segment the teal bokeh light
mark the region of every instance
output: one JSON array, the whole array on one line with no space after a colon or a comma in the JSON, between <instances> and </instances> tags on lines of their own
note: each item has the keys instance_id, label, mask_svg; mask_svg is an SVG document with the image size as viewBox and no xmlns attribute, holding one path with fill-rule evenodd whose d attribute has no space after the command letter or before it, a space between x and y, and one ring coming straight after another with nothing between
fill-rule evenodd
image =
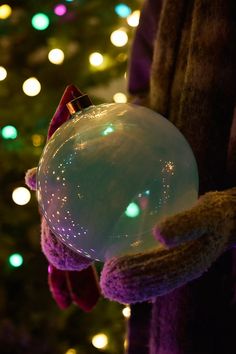
<instances>
[{"instance_id":1,"label":"teal bokeh light","mask_svg":"<svg viewBox=\"0 0 236 354\"><path fill-rule=\"evenodd\" d=\"M38 13L33 16L31 21L33 28L35 28L37 30L44 30L49 26L50 22L49 18L46 14L42 13Z\"/></svg>"},{"instance_id":2,"label":"teal bokeh light","mask_svg":"<svg viewBox=\"0 0 236 354\"><path fill-rule=\"evenodd\" d=\"M12 267L20 267L23 263L23 258L19 253L16 253L12 254L9 258L9 262Z\"/></svg>"},{"instance_id":3,"label":"teal bokeh light","mask_svg":"<svg viewBox=\"0 0 236 354\"><path fill-rule=\"evenodd\" d=\"M124 18L128 17L131 13L131 11L130 7L125 4L121 3L115 6L115 11L117 15L123 18Z\"/></svg>"},{"instance_id":4,"label":"teal bokeh light","mask_svg":"<svg viewBox=\"0 0 236 354\"><path fill-rule=\"evenodd\" d=\"M1 136L2 134L3 139L15 139L17 136L18 135L17 130L14 126L10 125L6 125L8 126L3 127L1 131Z\"/></svg>"},{"instance_id":5,"label":"teal bokeh light","mask_svg":"<svg viewBox=\"0 0 236 354\"><path fill-rule=\"evenodd\" d=\"M133 218L139 215L140 211L140 209L138 205L135 203L133 202L129 204L125 212L126 216Z\"/></svg>"}]
</instances>

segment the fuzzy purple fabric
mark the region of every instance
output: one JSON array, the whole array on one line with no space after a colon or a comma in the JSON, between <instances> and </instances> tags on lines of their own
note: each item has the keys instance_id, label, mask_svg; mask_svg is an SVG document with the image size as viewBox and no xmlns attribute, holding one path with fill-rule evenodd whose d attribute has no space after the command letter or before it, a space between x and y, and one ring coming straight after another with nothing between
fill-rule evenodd
<instances>
[{"instance_id":1,"label":"fuzzy purple fabric","mask_svg":"<svg viewBox=\"0 0 236 354\"><path fill-rule=\"evenodd\" d=\"M48 226L46 222L45 218L42 218L41 227L41 244L43 252L47 258L50 263L55 267L60 270L75 270L79 271L86 268L90 266L92 262L90 259L83 257L73 251L57 239Z\"/></svg>"},{"instance_id":2,"label":"fuzzy purple fabric","mask_svg":"<svg viewBox=\"0 0 236 354\"><path fill-rule=\"evenodd\" d=\"M26 184L30 189L35 191L36 189L36 178L37 168L36 167L29 169L26 173L25 178L25 182Z\"/></svg>"}]
</instances>

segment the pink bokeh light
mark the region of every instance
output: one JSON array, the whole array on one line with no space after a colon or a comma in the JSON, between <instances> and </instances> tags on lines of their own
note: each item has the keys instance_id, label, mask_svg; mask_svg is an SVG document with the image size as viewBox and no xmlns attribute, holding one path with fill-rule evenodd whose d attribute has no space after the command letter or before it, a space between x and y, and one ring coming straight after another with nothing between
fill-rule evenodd
<instances>
[{"instance_id":1,"label":"pink bokeh light","mask_svg":"<svg viewBox=\"0 0 236 354\"><path fill-rule=\"evenodd\" d=\"M67 11L67 9L65 5L63 4L59 4L55 6L54 9L54 13L59 16L63 16Z\"/></svg>"}]
</instances>

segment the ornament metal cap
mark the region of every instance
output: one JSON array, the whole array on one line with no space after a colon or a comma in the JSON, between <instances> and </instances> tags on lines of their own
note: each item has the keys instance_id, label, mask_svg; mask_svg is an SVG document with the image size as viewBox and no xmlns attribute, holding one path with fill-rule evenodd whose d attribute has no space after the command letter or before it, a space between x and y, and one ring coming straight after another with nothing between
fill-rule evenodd
<instances>
[{"instance_id":1,"label":"ornament metal cap","mask_svg":"<svg viewBox=\"0 0 236 354\"><path fill-rule=\"evenodd\" d=\"M87 94L85 94L78 97L77 97L71 101L66 104L67 108L68 108L69 112L71 115L75 113L92 105L93 105L92 102Z\"/></svg>"}]
</instances>

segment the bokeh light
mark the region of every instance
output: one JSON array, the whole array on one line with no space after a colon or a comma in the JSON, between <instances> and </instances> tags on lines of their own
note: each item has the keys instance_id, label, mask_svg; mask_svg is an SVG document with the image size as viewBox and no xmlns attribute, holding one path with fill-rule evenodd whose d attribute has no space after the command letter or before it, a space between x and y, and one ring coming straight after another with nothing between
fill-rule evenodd
<instances>
[{"instance_id":1,"label":"bokeh light","mask_svg":"<svg viewBox=\"0 0 236 354\"><path fill-rule=\"evenodd\" d=\"M131 311L130 306L127 306L123 308L122 311L123 316L128 319L131 315Z\"/></svg>"},{"instance_id":2,"label":"bokeh light","mask_svg":"<svg viewBox=\"0 0 236 354\"><path fill-rule=\"evenodd\" d=\"M54 9L54 13L59 16L63 16L67 11L67 7L63 4L59 4L55 6Z\"/></svg>"},{"instance_id":3,"label":"bokeh light","mask_svg":"<svg viewBox=\"0 0 236 354\"><path fill-rule=\"evenodd\" d=\"M8 4L4 4L0 6L0 19L7 19L12 13L12 9Z\"/></svg>"},{"instance_id":4,"label":"bokeh light","mask_svg":"<svg viewBox=\"0 0 236 354\"><path fill-rule=\"evenodd\" d=\"M94 66L100 66L103 62L104 60L103 55L98 52L93 52L95 53L90 54L89 59L90 64Z\"/></svg>"},{"instance_id":5,"label":"bokeh light","mask_svg":"<svg viewBox=\"0 0 236 354\"><path fill-rule=\"evenodd\" d=\"M27 188L23 187L18 187L13 191L12 196L12 198L15 203L15 204L20 205L25 205L29 202L31 198L31 194L29 190Z\"/></svg>"},{"instance_id":6,"label":"bokeh light","mask_svg":"<svg viewBox=\"0 0 236 354\"><path fill-rule=\"evenodd\" d=\"M106 348L108 344L108 338L104 333L100 333L92 337L92 343L95 348L102 349Z\"/></svg>"},{"instance_id":7,"label":"bokeh light","mask_svg":"<svg viewBox=\"0 0 236 354\"><path fill-rule=\"evenodd\" d=\"M8 126L4 126L1 130L1 134L4 140L5 139L14 139L16 138L18 134L17 130L14 126L10 125L6 125Z\"/></svg>"},{"instance_id":8,"label":"bokeh light","mask_svg":"<svg viewBox=\"0 0 236 354\"><path fill-rule=\"evenodd\" d=\"M33 16L31 21L33 28L35 28L37 30L44 30L49 26L50 22L49 18L46 14L42 13L38 13Z\"/></svg>"},{"instance_id":9,"label":"bokeh light","mask_svg":"<svg viewBox=\"0 0 236 354\"><path fill-rule=\"evenodd\" d=\"M124 93L118 92L119 93L115 93L113 96L113 99L115 103L126 103L127 101L127 97Z\"/></svg>"},{"instance_id":10,"label":"bokeh light","mask_svg":"<svg viewBox=\"0 0 236 354\"><path fill-rule=\"evenodd\" d=\"M131 14L131 10L129 6L125 4L121 3L115 6L115 11L117 15L123 18L125 18Z\"/></svg>"},{"instance_id":11,"label":"bokeh light","mask_svg":"<svg viewBox=\"0 0 236 354\"><path fill-rule=\"evenodd\" d=\"M137 10L135 11L130 15L127 17L127 22L129 26L133 27L137 27L139 23L140 16L140 12L141 11Z\"/></svg>"},{"instance_id":12,"label":"bokeh light","mask_svg":"<svg viewBox=\"0 0 236 354\"><path fill-rule=\"evenodd\" d=\"M15 254L10 255L9 260L8 258L9 264L13 267L20 267L23 263L23 259L22 255L18 253L13 253Z\"/></svg>"},{"instance_id":13,"label":"bokeh light","mask_svg":"<svg viewBox=\"0 0 236 354\"><path fill-rule=\"evenodd\" d=\"M139 215L140 213L140 209L138 205L136 203L132 202L133 203L130 203L126 209L125 213L126 215L127 216L133 218Z\"/></svg>"},{"instance_id":14,"label":"bokeh light","mask_svg":"<svg viewBox=\"0 0 236 354\"><path fill-rule=\"evenodd\" d=\"M77 353L76 349L72 348L70 348L64 353L67 354L77 354Z\"/></svg>"},{"instance_id":15,"label":"bokeh light","mask_svg":"<svg viewBox=\"0 0 236 354\"><path fill-rule=\"evenodd\" d=\"M34 77L32 77L24 81L24 82L22 86L23 92L28 96L34 96L38 95L41 90L41 85L39 81Z\"/></svg>"},{"instance_id":16,"label":"bokeh light","mask_svg":"<svg viewBox=\"0 0 236 354\"><path fill-rule=\"evenodd\" d=\"M126 45L128 41L128 36L126 32L122 29L118 29L120 30L113 31L111 34L110 39L112 43L114 46L121 47Z\"/></svg>"},{"instance_id":17,"label":"bokeh light","mask_svg":"<svg viewBox=\"0 0 236 354\"><path fill-rule=\"evenodd\" d=\"M7 76L7 70L2 66L0 66L0 81L3 81Z\"/></svg>"},{"instance_id":18,"label":"bokeh light","mask_svg":"<svg viewBox=\"0 0 236 354\"><path fill-rule=\"evenodd\" d=\"M32 143L34 147L38 147L42 145L44 141L44 136L39 134L33 134L31 138L32 139Z\"/></svg>"},{"instance_id":19,"label":"bokeh light","mask_svg":"<svg viewBox=\"0 0 236 354\"><path fill-rule=\"evenodd\" d=\"M64 59L64 53L61 49L57 48L55 48L51 50L50 51L48 55L48 58L51 63L58 65L63 63Z\"/></svg>"}]
</instances>

